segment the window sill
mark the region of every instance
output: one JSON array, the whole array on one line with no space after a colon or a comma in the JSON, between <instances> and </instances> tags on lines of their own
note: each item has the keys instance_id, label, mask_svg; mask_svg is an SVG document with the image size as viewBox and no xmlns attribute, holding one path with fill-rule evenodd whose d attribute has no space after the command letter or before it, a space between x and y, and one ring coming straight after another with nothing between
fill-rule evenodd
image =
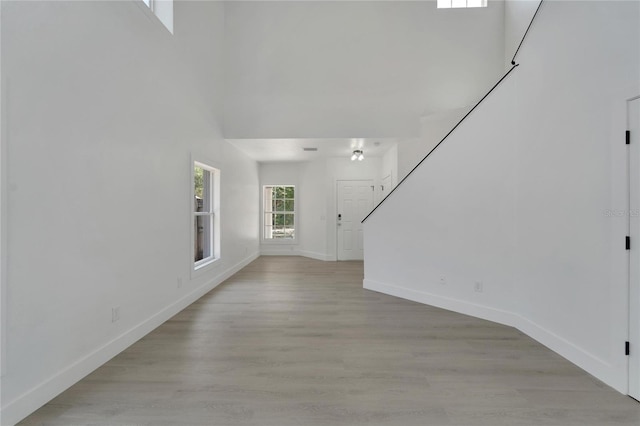
<instances>
[{"instance_id":1,"label":"window sill","mask_svg":"<svg viewBox=\"0 0 640 426\"><path fill-rule=\"evenodd\" d=\"M209 260L196 266L195 263L191 271L191 276L192 278L196 278L201 276L208 272L220 259L221 258L213 258Z\"/></svg>"}]
</instances>

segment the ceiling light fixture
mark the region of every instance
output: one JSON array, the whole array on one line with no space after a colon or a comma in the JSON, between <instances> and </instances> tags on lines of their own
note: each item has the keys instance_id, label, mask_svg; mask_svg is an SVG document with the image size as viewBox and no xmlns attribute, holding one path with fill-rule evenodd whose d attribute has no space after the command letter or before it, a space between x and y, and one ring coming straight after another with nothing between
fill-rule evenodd
<instances>
[{"instance_id":1,"label":"ceiling light fixture","mask_svg":"<svg viewBox=\"0 0 640 426\"><path fill-rule=\"evenodd\" d=\"M361 150L354 150L352 155L351 157L351 161L356 161L354 160L362 161L364 158L363 151Z\"/></svg>"}]
</instances>

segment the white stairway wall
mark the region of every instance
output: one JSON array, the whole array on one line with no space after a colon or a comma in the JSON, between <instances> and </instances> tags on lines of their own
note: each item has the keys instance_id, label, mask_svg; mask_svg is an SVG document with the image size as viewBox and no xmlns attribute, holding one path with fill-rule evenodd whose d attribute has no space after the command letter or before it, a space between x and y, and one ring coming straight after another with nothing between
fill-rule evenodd
<instances>
[{"instance_id":1,"label":"white stairway wall","mask_svg":"<svg viewBox=\"0 0 640 426\"><path fill-rule=\"evenodd\" d=\"M3 235L8 251L5 323L7 348L2 386L2 425L13 424L200 296L258 254L258 166L221 138L224 6L222 2L175 2L175 35L171 35L141 2L100 2L2 2L2 43L4 129L3 154L9 157L2 181L7 182L7 233ZM221 258L212 268L192 277L190 251L191 212L190 177L191 157L208 160L221 170L222 225ZM112 324L112 308L120 306L120 320Z\"/></svg>"},{"instance_id":2,"label":"white stairway wall","mask_svg":"<svg viewBox=\"0 0 640 426\"><path fill-rule=\"evenodd\" d=\"M532 18L540 4L540 0L505 0L504 8L505 22L505 66L507 69L511 67L511 61L520 43L525 32L529 26ZM532 27L530 31L537 31L536 27Z\"/></svg>"},{"instance_id":3,"label":"white stairway wall","mask_svg":"<svg viewBox=\"0 0 640 426\"><path fill-rule=\"evenodd\" d=\"M427 115L420 118L420 137L401 140L398 144L398 168L399 182L451 131L451 130L464 116L470 109L470 107L463 107ZM473 102L474 104L485 94L481 92ZM497 74L494 79L499 77Z\"/></svg>"},{"instance_id":4,"label":"white stairway wall","mask_svg":"<svg viewBox=\"0 0 640 426\"><path fill-rule=\"evenodd\" d=\"M549 2L545 3L519 55L520 67L417 169L365 223L365 287L516 326L620 391L626 393L626 360L622 349L627 329L625 253L623 245L626 219L608 217L607 209L625 209L625 100L640 93L638 2ZM483 292L474 291L477 282L482 282Z\"/></svg>"}]
</instances>

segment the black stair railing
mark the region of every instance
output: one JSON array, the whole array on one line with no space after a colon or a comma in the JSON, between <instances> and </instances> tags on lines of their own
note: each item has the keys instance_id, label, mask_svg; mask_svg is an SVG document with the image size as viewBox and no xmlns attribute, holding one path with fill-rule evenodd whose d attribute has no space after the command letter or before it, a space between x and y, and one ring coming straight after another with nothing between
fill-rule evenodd
<instances>
[{"instance_id":1,"label":"black stair railing","mask_svg":"<svg viewBox=\"0 0 640 426\"><path fill-rule=\"evenodd\" d=\"M516 56L518 55L519 51L531 28L537 15L540 10L544 0L541 0L539 3L537 8L519 44L517 48L511 61L511 65L516 65Z\"/></svg>"},{"instance_id":2,"label":"black stair railing","mask_svg":"<svg viewBox=\"0 0 640 426\"><path fill-rule=\"evenodd\" d=\"M451 135L480 104L515 70L520 65L516 62L516 58L521 47L530 30L537 15L540 10L544 0L541 0L521 40L511 61L511 67L491 88L454 126L426 155L416 166L412 168L409 172L364 218L361 222L364 223L402 184L447 138Z\"/></svg>"}]
</instances>

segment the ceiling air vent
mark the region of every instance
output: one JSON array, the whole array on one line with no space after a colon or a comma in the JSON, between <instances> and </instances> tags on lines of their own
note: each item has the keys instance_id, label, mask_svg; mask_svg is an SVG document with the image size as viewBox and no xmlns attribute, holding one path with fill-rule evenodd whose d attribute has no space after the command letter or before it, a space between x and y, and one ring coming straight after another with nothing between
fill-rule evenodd
<instances>
[{"instance_id":1,"label":"ceiling air vent","mask_svg":"<svg viewBox=\"0 0 640 426\"><path fill-rule=\"evenodd\" d=\"M315 152L318 151L318 148L314 147L305 147L304 146L303 151L311 152Z\"/></svg>"}]
</instances>

